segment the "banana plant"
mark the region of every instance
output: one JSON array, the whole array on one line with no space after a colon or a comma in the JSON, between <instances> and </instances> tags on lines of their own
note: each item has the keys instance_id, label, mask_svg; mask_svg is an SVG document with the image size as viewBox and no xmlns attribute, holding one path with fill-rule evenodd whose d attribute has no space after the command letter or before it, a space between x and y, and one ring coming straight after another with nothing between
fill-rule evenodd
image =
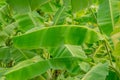
<instances>
[{"instance_id":1,"label":"banana plant","mask_svg":"<svg viewBox=\"0 0 120 80\"><path fill-rule=\"evenodd\" d=\"M119 26L120 2L119 0L0 0L0 80L120 80L120 56L119 52L120 46L120 30Z\"/></svg>"}]
</instances>

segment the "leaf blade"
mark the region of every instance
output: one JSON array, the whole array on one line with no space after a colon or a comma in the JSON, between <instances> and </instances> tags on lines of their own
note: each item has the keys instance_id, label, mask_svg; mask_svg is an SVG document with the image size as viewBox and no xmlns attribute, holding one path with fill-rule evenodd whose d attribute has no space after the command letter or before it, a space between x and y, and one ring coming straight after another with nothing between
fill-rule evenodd
<instances>
[{"instance_id":1,"label":"leaf blade","mask_svg":"<svg viewBox=\"0 0 120 80\"><path fill-rule=\"evenodd\" d=\"M54 26L56 27L45 28L29 33L19 36L14 37L13 40L15 46L21 48L34 49L42 47L52 47L61 46L65 44L81 45L81 44L85 42L88 43L92 43L98 41L100 38L98 34L92 30L90 29L84 28L86 27L74 26Z\"/></svg>"}]
</instances>

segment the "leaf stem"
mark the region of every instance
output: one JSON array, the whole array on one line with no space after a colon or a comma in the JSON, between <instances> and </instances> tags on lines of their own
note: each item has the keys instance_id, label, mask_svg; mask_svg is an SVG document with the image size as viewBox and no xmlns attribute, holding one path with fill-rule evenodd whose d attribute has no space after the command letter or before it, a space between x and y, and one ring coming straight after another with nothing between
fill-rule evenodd
<instances>
[{"instance_id":1,"label":"leaf stem","mask_svg":"<svg viewBox=\"0 0 120 80\"><path fill-rule=\"evenodd\" d=\"M112 60L112 56L110 52L107 44L105 40L104 44L105 42L105 47L109 57L110 64L113 66Z\"/></svg>"},{"instance_id":2,"label":"leaf stem","mask_svg":"<svg viewBox=\"0 0 120 80\"><path fill-rule=\"evenodd\" d=\"M99 50L100 50L103 45L102 43L95 51L93 55L93 59L95 62L95 56Z\"/></svg>"},{"instance_id":3,"label":"leaf stem","mask_svg":"<svg viewBox=\"0 0 120 80\"><path fill-rule=\"evenodd\" d=\"M99 50L100 50L103 45L102 43L95 51L93 57L95 57L95 56Z\"/></svg>"}]
</instances>

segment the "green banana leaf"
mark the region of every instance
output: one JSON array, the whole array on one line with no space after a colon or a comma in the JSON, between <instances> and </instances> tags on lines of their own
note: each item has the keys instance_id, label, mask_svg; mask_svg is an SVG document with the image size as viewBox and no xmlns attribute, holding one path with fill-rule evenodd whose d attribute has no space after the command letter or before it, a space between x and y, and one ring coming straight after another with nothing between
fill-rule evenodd
<instances>
[{"instance_id":1,"label":"green banana leaf","mask_svg":"<svg viewBox=\"0 0 120 80\"><path fill-rule=\"evenodd\" d=\"M108 72L108 70L109 66L108 68L108 63L103 63L105 64L100 63L98 64L92 68L89 72L88 71L86 75L85 73L85 76L81 79L84 80L105 80L107 75L108 75L109 70Z\"/></svg>"},{"instance_id":2,"label":"green banana leaf","mask_svg":"<svg viewBox=\"0 0 120 80\"><path fill-rule=\"evenodd\" d=\"M80 45L84 43L93 43L99 40L100 40L100 38L97 32L96 32L92 30L84 27L76 26L55 26L53 27L49 27L38 30L28 33L18 36L14 37L13 40L14 46L18 48L29 49L36 49L42 47L52 47L61 46L65 44Z\"/></svg>"},{"instance_id":3,"label":"green banana leaf","mask_svg":"<svg viewBox=\"0 0 120 80\"><path fill-rule=\"evenodd\" d=\"M59 57L59 58L62 57L68 57L69 55L69 57L73 56L74 57L78 57L82 59L86 59L87 57L85 53L82 49L81 46L71 45L65 45L61 47L51 48L48 49L48 50L52 57L56 58ZM56 53L57 53L57 54L56 55Z\"/></svg>"},{"instance_id":4,"label":"green banana leaf","mask_svg":"<svg viewBox=\"0 0 120 80\"><path fill-rule=\"evenodd\" d=\"M4 66L9 67L13 65L9 63L11 63L11 61L14 61L15 64L19 62L24 60L29 59L37 55L36 53L31 51L25 50L19 50L14 48L8 47L4 47L0 48L0 63L3 63L1 64L0 65L2 68Z\"/></svg>"},{"instance_id":5,"label":"green banana leaf","mask_svg":"<svg viewBox=\"0 0 120 80\"><path fill-rule=\"evenodd\" d=\"M38 76L44 73L48 70L50 69L59 70L57 69L61 70L65 70L64 69L68 71L69 72L73 73L77 71L78 73L80 70L80 68L75 69L77 68L76 67L80 66L77 64L79 59L74 57L55 58L53 59L43 60L37 57L34 58L29 60L24 61L13 67L4 74L6 79L7 80L13 80L14 77L14 80L25 80L30 79L34 77ZM22 65L24 66L21 66Z\"/></svg>"},{"instance_id":6,"label":"green banana leaf","mask_svg":"<svg viewBox=\"0 0 120 80\"><path fill-rule=\"evenodd\" d=\"M32 0L7 0L7 2L13 10L14 10L19 13L24 13L32 11L47 3L52 0L34 0L36 1Z\"/></svg>"},{"instance_id":7,"label":"green banana leaf","mask_svg":"<svg viewBox=\"0 0 120 80\"><path fill-rule=\"evenodd\" d=\"M67 16L67 14L65 8L67 7L63 6L62 7L58 9L58 10L55 14L54 18L53 19L53 24L55 25L59 25L64 23Z\"/></svg>"},{"instance_id":8,"label":"green banana leaf","mask_svg":"<svg viewBox=\"0 0 120 80\"><path fill-rule=\"evenodd\" d=\"M119 11L120 7L120 1L118 0L100 0L100 4L98 10L97 16L97 20L101 30L102 30L102 32L109 36L110 36L111 32L114 30L116 21L119 19L120 9Z\"/></svg>"},{"instance_id":9,"label":"green banana leaf","mask_svg":"<svg viewBox=\"0 0 120 80\"><path fill-rule=\"evenodd\" d=\"M15 24L19 26L15 26L19 28L19 30L22 30L20 31L25 32L36 27L36 26L40 26L40 24L42 24L44 20L38 13L34 11L34 12L29 13L21 15L22 14L17 15L16 14L14 18L15 20Z\"/></svg>"},{"instance_id":10,"label":"green banana leaf","mask_svg":"<svg viewBox=\"0 0 120 80\"><path fill-rule=\"evenodd\" d=\"M92 0L71 0L72 10L74 12L82 10L88 7L90 7L91 3L92 5Z\"/></svg>"}]
</instances>

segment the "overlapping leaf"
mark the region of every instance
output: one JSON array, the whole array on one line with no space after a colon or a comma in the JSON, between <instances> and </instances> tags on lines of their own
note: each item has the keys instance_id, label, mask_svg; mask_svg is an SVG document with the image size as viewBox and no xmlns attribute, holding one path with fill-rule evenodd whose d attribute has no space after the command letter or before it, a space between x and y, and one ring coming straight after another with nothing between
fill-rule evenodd
<instances>
[{"instance_id":1,"label":"overlapping leaf","mask_svg":"<svg viewBox=\"0 0 120 80\"><path fill-rule=\"evenodd\" d=\"M68 57L69 55L69 57L73 56L74 57L78 57L82 59L86 59L88 57L84 54L86 53L82 50L81 46L71 45L65 45L61 47L51 48L50 47L49 51L51 55L51 56L56 57ZM56 55L56 53L57 53L57 54Z\"/></svg>"},{"instance_id":2,"label":"overlapping leaf","mask_svg":"<svg viewBox=\"0 0 120 80\"><path fill-rule=\"evenodd\" d=\"M69 59L69 57L67 58L59 58L44 60L42 60L38 58L39 59L33 58L33 59L22 62L15 66L5 73L6 80L13 80L13 76L15 80L26 80L42 74L44 73L49 69L65 69L70 72L74 72L75 69L76 71L75 66L79 66L77 64L77 60L79 59L71 57ZM76 70L79 71L80 71L80 69ZM22 65L24 66L21 66Z\"/></svg>"},{"instance_id":3,"label":"overlapping leaf","mask_svg":"<svg viewBox=\"0 0 120 80\"><path fill-rule=\"evenodd\" d=\"M37 27L35 26L40 26L41 22L42 24L44 20L37 12L31 12L31 13L20 15L16 15L15 18L15 24L18 26L15 26L19 28L19 30L21 30L23 32L25 32L31 29Z\"/></svg>"},{"instance_id":4,"label":"overlapping leaf","mask_svg":"<svg viewBox=\"0 0 120 80\"><path fill-rule=\"evenodd\" d=\"M31 0L7 0L7 2L16 12L21 13L31 12L31 11L36 9L41 6L49 2L51 0L35 0L37 1Z\"/></svg>"},{"instance_id":5,"label":"overlapping leaf","mask_svg":"<svg viewBox=\"0 0 120 80\"><path fill-rule=\"evenodd\" d=\"M119 16L120 12L119 8L120 10L120 1L118 0L100 0L100 5L99 6L97 18L99 26L100 26L100 28L103 32L104 33L107 35L110 35L112 31L113 31L115 26L115 22L116 22Z\"/></svg>"},{"instance_id":6,"label":"overlapping leaf","mask_svg":"<svg viewBox=\"0 0 120 80\"><path fill-rule=\"evenodd\" d=\"M66 11L66 7L65 6L61 6L63 7L59 8L54 17L53 20L54 24L53 22L54 25L60 24L59 25L64 23L67 15Z\"/></svg>"},{"instance_id":7,"label":"overlapping leaf","mask_svg":"<svg viewBox=\"0 0 120 80\"><path fill-rule=\"evenodd\" d=\"M83 80L97 80L95 79L100 80L105 80L107 75L108 75L108 63L101 64L101 63L97 65L92 68L82 79Z\"/></svg>"},{"instance_id":8,"label":"overlapping leaf","mask_svg":"<svg viewBox=\"0 0 120 80\"><path fill-rule=\"evenodd\" d=\"M72 8L73 12L74 12L85 9L85 8L90 7L90 6L92 2L92 0L71 0Z\"/></svg>"}]
</instances>

